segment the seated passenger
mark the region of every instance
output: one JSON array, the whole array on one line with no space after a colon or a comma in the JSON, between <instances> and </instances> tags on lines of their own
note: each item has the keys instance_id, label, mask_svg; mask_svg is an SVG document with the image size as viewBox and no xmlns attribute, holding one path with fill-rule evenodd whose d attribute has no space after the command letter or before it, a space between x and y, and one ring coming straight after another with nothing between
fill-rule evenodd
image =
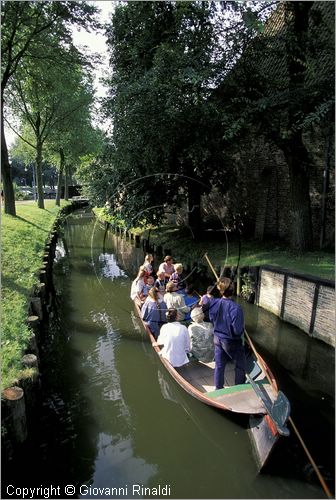
<instances>
[{"instance_id":1,"label":"seated passenger","mask_svg":"<svg viewBox=\"0 0 336 500\"><path fill-rule=\"evenodd\" d=\"M169 281L172 281L176 286L177 291L181 291L185 289L185 282L183 279L182 275L183 269L183 265L180 263L178 263L174 265L174 269L175 269L174 273L170 276Z\"/></svg>"},{"instance_id":2,"label":"seated passenger","mask_svg":"<svg viewBox=\"0 0 336 500\"><path fill-rule=\"evenodd\" d=\"M169 281L166 286L166 292L164 296L164 300L166 303L168 309L177 309L177 321L183 321L185 318L185 313L189 313L189 307L185 303L183 295L176 292L176 288L175 284L171 281Z\"/></svg>"},{"instance_id":3,"label":"seated passenger","mask_svg":"<svg viewBox=\"0 0 336 500\"><path fill-rule=\"evenodd\" d=\"M147 276L147 280L145 276L145 285L143 289L143 294L146 298L147 297L150 290L151 289L154 287L154 277L152 276Z\"/></svg>"},{"instance_id":4,"label":"seated passenger","mask_svg":"<svg viewBox=\"0 0 336 500\"><path fill-rule=\"evenodd\" d=\"M166 314L168 323L162 326L160 332L157 342L158 345L164 345L159 355L161 355L171 363L173 367L179 367L189 362L187 354L190 350L190 338L186 327L177 321L177 311L174 309L169 309Z\"/></svg>"},{"instance_id":5,"label":"seated passenger","mask_svg":"<svg viewBox=\"0 0 336 500\"><path fill-rule=\"evenodd\" d=\"M212 324L204 321L204 315L202 310L200 307L196 307L191 311L191 315L192 323L188 327L188 331L190 336L191 342L191 352L195 358L196 358L200 361L207 363L213 361L214 357L214 332Z\"/></svg>"},{"instance_id":6,"label":"seated passenger","mask_svg":"<svg viewBox=\"0 0 336 500\"><path fill-rule=\"evenodd\" d=\"M201 300L200 298L199 304L202 308L202 310L204 314L204 321L209 322L210 320L209 312L210 310L211 304L214 303L214 299L219 298L219 293L217 287L214 285L212 285L208 287L207 288L206 294L202 295Z\"/></svg>"},{"instance_id":7,"label":"seated passenger","mask_svg":"<svg viewBox=\"0 0 336 500\"><path fill-rule=\"evenodd\" d=\"M167 322L166 316L167 308L166 303L160 299L158 291L154 287L149 290L148 296L145 301L141 310L141 316L144 321L151 331L156 340L157 339L162 325Z\"/></svg>"},{"instance_id":8,"label":"seated passenger","mask_svg":"<svg viewBox=\"0 0 336 500\"><path fill-rule=\"evenodd\" d=\"M152 254L147 254L145 257L144 263L143 266L146 270L147 274L147 276L151 276L153 273L153 269L152 264L154 259Z\"/></svg>"},{"instance_id":9,"label":"seated passenger","mask_svg":"<svg viewBox=\"0 0 336 500\"><path fill-rule=\"evenodd\" d=\"M162 297L164 297L163 296L165 292L167 282L167 278L165 276L165 272L163 271L158 271L157 274L157 278L155 281L154 285Z\"/></svg>"},{"instance_id":10,"label":"seated passenger","mask_svg":"<svg viewBox=\"0 0 336 500\"><path fill-rule=\"evenodd\" d=\"M139 307L141 307L145 299L144 290L145 286L145 282L144 279L146 275L146 271L144 267L140 266L138 274L134 281L132 283L130 296L133 301L136 302Z\"/></svg>"},{"instance_id":11,"label":"seated passenger","mask_svg":"<svg viewBox=\"0 0 336 500\"><path fill-rule=\"evenodd\" d=\"M164 259L164 262L160 264L158 271L159 272L163 272L165 273L165 277L169 279L172 274L173 274L174 270L173 260L171 256L170 255L166 255Z\"/></svg>"}]
</instances>

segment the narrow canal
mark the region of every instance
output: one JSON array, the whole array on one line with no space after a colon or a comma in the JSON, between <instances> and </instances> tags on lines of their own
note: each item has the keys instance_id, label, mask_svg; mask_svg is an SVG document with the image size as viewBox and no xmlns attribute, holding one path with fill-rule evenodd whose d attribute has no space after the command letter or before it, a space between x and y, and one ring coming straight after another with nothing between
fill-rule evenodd
<instances>
[{"instance_id":1,"label":"narrow canal","mask_svg":"<svg viewBox=\"0 0 336 500\"><path fill-rule=\"evenodd\" d=\"M84 210L69 217L58 250L55 268L56 305L42 360L44 396L41 429L35 452L21 459L24 463L20 470L20 483L28 486L73 485L77 489L73 498L145 498L140 487L161 488L155 496L162 498L167 491L170 498L325 498L323 492L311 473L308 462L294 439L289 440L288 449L280 447L267 473L258 475L247 432L235 421L195 400L184 392L163 370L135 317L129 295L131 281L143 259L143 250L106 232ZM280 386L292 401L294 418L302 430L326 475L333 470L333 349L318 342L314 342L296 329L284 324L272 315L253 306L244 303L248 330L280 380ZM120 488L119 494L110 494L105 488Z\"/></svg>"}]
</instances>

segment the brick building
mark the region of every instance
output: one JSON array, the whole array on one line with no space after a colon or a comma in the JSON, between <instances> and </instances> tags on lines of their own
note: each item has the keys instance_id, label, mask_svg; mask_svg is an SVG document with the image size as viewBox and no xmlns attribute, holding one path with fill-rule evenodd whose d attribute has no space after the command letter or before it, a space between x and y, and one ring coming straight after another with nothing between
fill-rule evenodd
<instances>
[{"instance_id":1,"label":"brick building","mask_svg":"<svg viewBox=\"0 0 336 500\"><path fill-rule=\"evenodd\" d=\"M226 224L232 224L224 205L229 204L233 211L239 212L248 232L257 239L278 238L288 242L291 217L289 202L290 187L288 163L278 142L272 138L273 126L278 135L285 134L289 100L295 98L301 106L303 118L300 124L302 142L308 154L309 162L309 188L314 248L334 248L334 119L332 102L334 81L334 28L335 2L311 2L307 35L305 42L305 60L306 68L302 85L297 96L293 91L289 77L287 56L290 18L282 2L267 21L264 32L253 40L231 72L216 91L216 97L224 103L236 95L244 96L247 87L253 87L254 93L249 95L250 102L261 112L255 114L257 121L230 143L231 166L237 171L237 195L231 188L229 193L219 197L222 201L222 217ZM262 105L268 110L267 123L263 122ZM260 89L263 95L260 101L255 97ZM209 213L208 198L205 202L205 211ZM213 192L210 197L217 198Z\"/></svg>"}]
</instances>

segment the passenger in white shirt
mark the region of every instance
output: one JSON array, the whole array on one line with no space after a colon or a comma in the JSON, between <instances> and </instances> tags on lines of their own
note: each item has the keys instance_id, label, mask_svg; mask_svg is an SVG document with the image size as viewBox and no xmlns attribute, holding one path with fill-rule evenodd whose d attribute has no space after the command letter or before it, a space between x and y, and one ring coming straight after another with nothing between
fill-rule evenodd
<instances>
[{"instance_id":1,"label":"passenger in white shirt","mask_svg":"<svg viewBox=\"0 0 336 500\"><path fill-rule=\"evenodd\" d=\"M145 258L143 266L148 274L148 276L152 275L153 271L153 269L152 264L154 259L152 254L147 254L145 257Z\"/></svg>"},{"instance_id":2,"label":"passenger in white shirt","mask_svg":"<svg viewBox=\"0 0 336 500\"><path fill-rule=\"evenodd\" d=\"M190 339L187 328L176 320L177 312L175 309L169 309L166 314L168 323L161 327L159 336L157 340L157 345L164 345L159 355L161 355L170 362L173 367L179 367L184 365L189 362L187 354L190 350Z\"/></svg>"},{"instance_id":3,"label":"passenger in white shirt","mask_svg":"<svg viewBox=\"0 0 336 500\"><path fill-rule=\"evenodd\" d=\"M132 283L130 296L133 301L136 302L139 307L141 307L146 297L145 296L145 283L144 279L146 275L146 271L144 267L140 266L138 274L136 278Z\"/></svg>"},{"instance_id":4,"label":"passenger in white shirt","mask_svg":"<svg viewBox=\"0 0 336 500\"><path fill-rule=\"evenodd\" d=\"M174 268L172 256L168 255L164 258L164 262L160 264L158 272L163 272L165 273L165 277L169 279L172 274L173 274L175 270Z\"/></svg>"}]
</instances>

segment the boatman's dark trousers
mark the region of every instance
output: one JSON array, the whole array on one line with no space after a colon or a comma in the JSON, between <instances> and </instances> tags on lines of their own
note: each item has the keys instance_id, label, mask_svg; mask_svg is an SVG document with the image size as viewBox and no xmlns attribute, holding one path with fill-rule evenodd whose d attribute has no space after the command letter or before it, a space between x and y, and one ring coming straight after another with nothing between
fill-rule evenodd
<instances>
[{"instance_id":1,"label":"boatman's dark trousers","mask_svg":"<svg viewBox=\"0 0 336 500\"><path fill-rule=\"evenodd\" d=\"M215 368L214 381L216 389L221 389L224 385L224 375L226 364L231 361L235 363L235 384L243 384L245 381L245 368L246 364L244 347L241 339L235 340L225 340L219 339L215 334L214 338L215 352Z\"/></svg>"}]
</instances>

